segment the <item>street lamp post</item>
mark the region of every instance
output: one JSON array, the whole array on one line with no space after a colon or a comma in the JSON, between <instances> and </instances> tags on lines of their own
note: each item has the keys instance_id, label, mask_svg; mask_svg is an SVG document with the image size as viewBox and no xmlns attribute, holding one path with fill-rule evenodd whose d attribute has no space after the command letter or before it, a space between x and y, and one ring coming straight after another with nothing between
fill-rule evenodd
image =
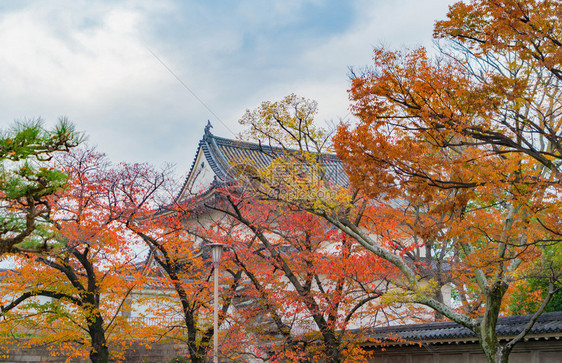
<instances>
[{"instance_id":1,"label":"street lamp post","mask_svg":"<svg viewBox=\"0 0 562 363\"><path fill-rule=\"evenodd\" d=\"M210 245L212 249L212 260L214 271L214 341L213 362L218 363L218 287L219 267L222 253L224 245L220 243L212 243Z\"/></svg>"}]
</instances>

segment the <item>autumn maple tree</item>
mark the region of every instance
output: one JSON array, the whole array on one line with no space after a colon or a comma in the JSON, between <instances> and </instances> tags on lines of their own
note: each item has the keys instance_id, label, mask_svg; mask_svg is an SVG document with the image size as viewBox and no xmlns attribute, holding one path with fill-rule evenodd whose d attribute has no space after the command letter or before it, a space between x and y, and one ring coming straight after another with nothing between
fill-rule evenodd
<instances>
[{"instance_id":1,"label":"autumn maple tree","mask_svg":"<svg viewBox=\"0 0 562 363\"><path fill-rule=\"evenodd\" d=\"M338 155L346 164L351 183L371 198L399 202L398 210L409 223L405 231L420 242L431 241L447 248L453 280L452 285L459 295L461 309L451 309L426 294L415 293L413 298L473 331L478 337L485 356L492 362L506 362L514 345L524 337L560 286L560 263L547 250L559 250L561 231L559 223L560 206L560 62L560 13L562 9L560 2L512 0L498 1L476 0L468 3L460 2L451 6L446 20L437 22L434 35L440 42L440 55L432 56L423 48L410 51L392 51L382 48L375 49L373 68L354 79L350 93L353 113L358 117L358 122L342 124L334 140ZM514 338L501 343L496 334L496 323L516 283L532 274L548 285L527 326ZM395 259L366 233L339 216L328 216L335 224L355 237L366 248L390 260ZM416 291L420 276L397 259L394 263L404 272L408 289Z\"/></svg>"},{"instance_id":2,"label":"autumn maple tree","mask_svg":"<svg viewBox=\"0 0 562 363\"><path fill-rule=\"evenodd\" d=\"M445 56L433 61L423 48L405 53L376 49L373 69L354 80L350 93L357 122L341 124L333 141L335 150L345 166L350 185L330 182L329 166L315 145L323 145L326 133L314 126L309 102L289 97L278 103L267 102L255 111L248 111L242 121L250 127L249 137L267 140L286 151L269 168L274 172L289 160L305 167L297 180L273 178L265 174L253 178L256 192L321 216L364 247L399 270L401 277L394 280L393 300L420 304L472 330L478 337L485 356L492 362L506 362L514 345L524 337L560 287L560 260L546 251L559 251L560 186L555 145L550 145L548 132L557 135L558 126L556 77L530 59L508 62L508 58L518 60L512 53L481 59L472 51L463 51L462 42L456 42ZM511 293L519 282L532 276L541 279L547 286L534 314L520 334L506 342L500 342L496 334L497 317L505 311ZM400 233L390 234L374 230L363 217L394 221ZM441 291L449 285L457 298L454 308L446 304ZM459 15L452 6L449 18ZM544 133L532 125L543 125Z\"/></svg>"},{"instance_id":3,"label":"autumn maple tree","mask_svg":"<svg viewBox=\"0 0 562 363\"><path fill-rule=\"evenodd\" d=\"M208 238L228 245L225 259L243 269L244 278L227 334L231 354L255 354L266 359L321 359L334 362L361 356L354 336L348 334L348 329L366 325L370 326L403 316L404 306L398 314L380 298L397 272L389 263L361 249L355 240L344 235L325 220L302 208L300 203L312 193L335 192L330 203L343 202L348 194L331 188L332 180L323 185L323 175L318 175L320 184L311 184L306 180L307 170L324 173L318 157L328 157L320 153L329 142L323 131L309 122L316 109L316 104L293 95L277 103L264 103L262 108L248 113L244 121L249 124L272 115L264 124L270 139L265 139L258 129L250 129L249 136L254 139L266 140L262 150L272 161L270 166L264 170L251 159L241 159L236 181L215 186L214 197L204 201L206 219L217 216L212 222L214 234ZM359 223L387 235L399 234L392 221L378 219L366 205L356 216ZM305 130L300 133L285 133L279 125L278 120L292 130ZM240 350L240 346L255 346L256 351ZM335 166L346 180L341 163L336 162ZM295 145L303 146L302 153L290 148ZM291 198L287 200L280 198L280 194ZM417 308L410 307L412 315Z\"/></svg>"},{"instance_id":4,"label":"autumn maple tree","mask_svg":"<svg viewBox=\"0 0 562 363\"><path fill-rule=\"evenodd\" d=\"M146 314L150 315L154 323L139 330L146 341L165 340L172 341L185 348L187 358L192 362L206 362L211 348L214 331L211 317L213 313L212 280L213 267L210 260L210 249L208 245L217 239L212 223L202 223L194 211L199 206L197 197L181 202L175 199L173 184L169 169L158 171L147 165L136 165L131 168L122 169L119 179L124 180L119 187L120 193L126 196L127 211L117 219L150 250L149 257L144 268L147 284L160 294L138 298L142 301ZM219 327L226 321L233 298L242 276L242 271L231 265L221 279L222 290L220 304Z\"/></svg>"},{"instance_id":5,"label":"autumn maple tree","mask_svg":"<svg viewBox=\"0 0 562 363\"><path fill-rule=\"evenodd\" d=\"M125 219L128 227L144 241L151 250L151 284L172 293L169 297L159 296L154 299L159 316L157 326L149 327L153 336L163 339L170 339L186 346L188 359L193 362L206 361L214 331L209 318L212 312L210 249L208 243L219 242L226 246L221 267L221 290L219 322L221 329L221 356L236 360L249 354L272 360L326 359L339 362L345 357L359 357L361 352L345 329L361 321L372 320L378 312L379 319L386 312L375 308L383 305L378 299L385 289L392 274L375 256L355 253L359 245L345 238L320 218L309 213L296 210L280 212L285 208L279 204L256 199L251 188L244 188L245 177L241 175L238 183L227 183L213 188L214 198L194 196L178 201L171 196L158 200L152 197L130 200L136 210ZM142 182L155 190L170 190L165 177L146 168ZM388 309L385 319L396 319L399 314ZM365 270L358 266L371 266Z\"/></svg>"},{"instance_id":6,"label":"autumn maple tree","mask_svg":"<svg viewBox=\"0 0 562 363\"><path fill-rule=\"evenodd\" d=\"M69 175L65 189L50 197L50 210L49 223L41 235L48 248L42 253L20 255L16 257L16 268L5 272L2 281L1 329L4 337L13 345L16 341L26 345L45 344L53 346L52 354L63 354L69 356L79 356L88 355L92 362L108 362L110 356L109 341L123 343L132 336L124 313L128 307L127 300L136 286L143 284L143 275L136 266L139 250L124 224L120 223L119 218L128 211L128 199L119 186L131 180L122 180L123 173L119 173L110 166L104 155L91 150L78 150L57 159L52 164ZM29 339L13 339L23 334L31 334Z\"/></svg>"},{"instance_id":7,"label":"autumn maple tree","mask_svg":"<svg viewBox=\"0 0 562 363\"><path fill-rule=\"evenodd\" d=\"M250 188L246 194L240 187L234 191L225 189L225 203L209 206L229 216L236 227L228 226L226 242L229 246L230 259L242 268L248 281L240 297L246 303L237 308L235 332L244 331L246 339L255 338L256 355L272 360L317 361L339 362L347 359L358 360L367 357L357 344L356 336L348 333L348 329L369 325L384 324L402 317L404 310L390 308L380 298L387 290L396 272L388 263L371 254L365 253L356 242L343 234L318 216L277 201L260 200Z\"/></svg>"},{"instance_id":8,"label":"autumn maple tree","mask_svg":"<svg viewBox=\"0 0 562 363\"><path fill-rule=\"evenodd\" d=\"M154 264L149 267L152 277L152 284L157 285L160 290L172 292L170 297L158 296L152 301L157 312L158 326L149 328L152 339L168 339L186 347L187 355L191 362L205 362L211 349L214 331L212 323L212 281L210 280L213 270L210 260L210 248L206 246L211 241L195 244L195 235L206 235L205 231L187 232L183 219L185 210L168 211L171 215L153 217L149 220L136 221L128 226L149 246ZM228 269L228 276L221 279L221 284L226 284L221 295L219 322L219 327L223 324L242 275L240 270Z\"/></svg>"}]
</instances>

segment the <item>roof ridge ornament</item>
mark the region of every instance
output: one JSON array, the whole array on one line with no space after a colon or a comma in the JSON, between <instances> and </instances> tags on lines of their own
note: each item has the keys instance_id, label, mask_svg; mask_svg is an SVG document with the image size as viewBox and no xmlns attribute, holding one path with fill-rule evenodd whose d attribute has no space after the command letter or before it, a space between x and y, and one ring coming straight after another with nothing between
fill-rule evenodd
<instances>
[{"instance_id":1,"label":"roof ridge ornament","mask_svg":"<svg viewBox=\"0 0 562 363\"><path fill-rule=\"evenodd\" d=\"M213 128L212 123L211 125L210 120L208 120L208 122L206 126L205 127L204 132L205 136L212 136L211 132L210 131L211 128Z\"/></svg>"}]
</instances>

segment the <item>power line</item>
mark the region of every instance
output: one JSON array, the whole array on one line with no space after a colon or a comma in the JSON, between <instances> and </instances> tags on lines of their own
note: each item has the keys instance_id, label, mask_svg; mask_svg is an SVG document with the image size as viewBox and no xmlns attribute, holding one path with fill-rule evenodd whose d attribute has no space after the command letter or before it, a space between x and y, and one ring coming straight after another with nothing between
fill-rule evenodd
<instances>
[{"instance_id":1,"label":"power line","mask_svg":"<svg viewBox=\"0 0 562 363\"><path fill-rule=\"evenodd\" d=\"M145 44L145 48L163 65L170 74L174 76L179 83L187 90L191 93L191 95L199 101L230 133L232 133L235 137L236 135L222 120L204 101L200 99L197 95L178 75L154 52Z\"/></svg>"}]
</instances>

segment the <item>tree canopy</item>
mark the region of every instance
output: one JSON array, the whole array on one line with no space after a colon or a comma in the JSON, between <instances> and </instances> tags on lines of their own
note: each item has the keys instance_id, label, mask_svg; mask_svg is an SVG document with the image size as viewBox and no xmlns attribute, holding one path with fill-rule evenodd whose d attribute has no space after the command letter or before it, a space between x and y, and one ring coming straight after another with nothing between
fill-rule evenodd
<instances>
[{"instance_id":1,"label":"tree canopy","mask_svg":"<svg viewBox=\"0 0 562 363\"><path fill-rule=\"evenodd\" d=\"M57 152L66 152L75 147L83 140L83 136L75 131L73 125L65 119L61 119L53 129L46 129L40 120L21 122L15 123L11 128L4 130L0 133L0 203L2 211L0 215L0 255L9 252L25 251L46 248L41 231L44 220L48 217L50 210L49 197L65 185L67 177L61 170L51 167L45 162L51 159Z\"/></svg>"},{"instance_id":2,"label":"tree canopy","mask_svg":"<svg viewBox=\"0 0 562 363\"><path fill-rule=\"evenodd\" d=\"M533 313L540 316L560 284L560 260L552 257L560 254L560 156L561 110L560 95L560 2L512 0L498 1L476 0L467 4L460 2L450 7L446 20L437 22L434 35L439 41L440 55L431 55L423 48L407 51L394 51L378 47L374 52L374 64L371 69L353 80L350 96L353 111L359 121L340 125L334 141L337 153L346 164L351 183L371 198L400 201L398 210L405 232L428 247L430 255L440 252L448 261L462 308L451 312L423 296L417 298L449 318L475 331L486 356L492 362L505 362L514 344L524 336L529 326L518 336L502 345L496 337L495 324L516 284L532 275L542 278L548 287ZM377 253L376 242L345 221L337 220L342 227L359 236L365 246ZM417 284L415 274L409 276L412 287Z\"/></svg>"},{"instance_id":3,"label":"tree canopy","mask_svg":"<svg viewBox=\"0 0 562 363\"><path fill-rule=\"evenodd\" d=\"M280 186L265 175L256 188L268 198L277 198L321 216L376 255L394 265L404 277L394 282L403 290L402 299L428 306L438 313L474 331L487 358L492 362L506 362L514 345L522 339L559 289L561 274L560 255L562 231L559 218L562 205L560 185L560 90L559 23L560 4L549 1L496 1L477 0L451 6L447 19L436 23L435 35L439 42L439 54L430 53L424 48L396 51L382 47L374 50L373 66L353 79L349 93L355 120L340 124L333 140L333 147L346 168L350 186L334 184L326 173L309 173L313 170L328 170L314 148L297 142L287 147L278 133L314 146L324 139L312 131L313 113L294 110L288 122L284 110L294 103L290 97L279 103L265 103L256 111L248 112L243 120L251 129L250 136L260 135L288 152L278 163L294 162L306 164L309 176L300 177L299 183L288 183L289 188L298 188L301 192L279 193ZM502 344L496 336L497 317L506 312L514 289L533 278L542 281L543 291L533 310L534 317L518 336ZM373 225L364 221L374 217L396 222L400 233L386 233L371 230ZM450 285L457 300L454 307L444 304L439 287Z\"/></svg>"},{"instance_id":4,"label":"tree canopy","mask_svg":"<svg viewBox=\"0 0 562 363\"><path fill-rule=\"evenodd\" d=\"M69 177L66 186L50 197L49 229L44 237L49 249L39 252L16 255L16 268L3 272L1 290L2 338L14 342L13 336L31 334L33 338L19 342L30 345L47 345L76 357L89 356L92 362L107 362L110 356L109 341L123 343L132 335L131 322L125 318L130 305L127 301L135 288L146 283L142 269L137 268L136 263L140 262L138 243L128 232L120 217L129 213L129 199L127 194L132 177L127 178L127 167L112 168L104 155L91 150L74 150L73 152L56 157L51 166L64 172ZM135 193L140 194L143 190L135 183Z\"/></svg>"}]
</instances>

